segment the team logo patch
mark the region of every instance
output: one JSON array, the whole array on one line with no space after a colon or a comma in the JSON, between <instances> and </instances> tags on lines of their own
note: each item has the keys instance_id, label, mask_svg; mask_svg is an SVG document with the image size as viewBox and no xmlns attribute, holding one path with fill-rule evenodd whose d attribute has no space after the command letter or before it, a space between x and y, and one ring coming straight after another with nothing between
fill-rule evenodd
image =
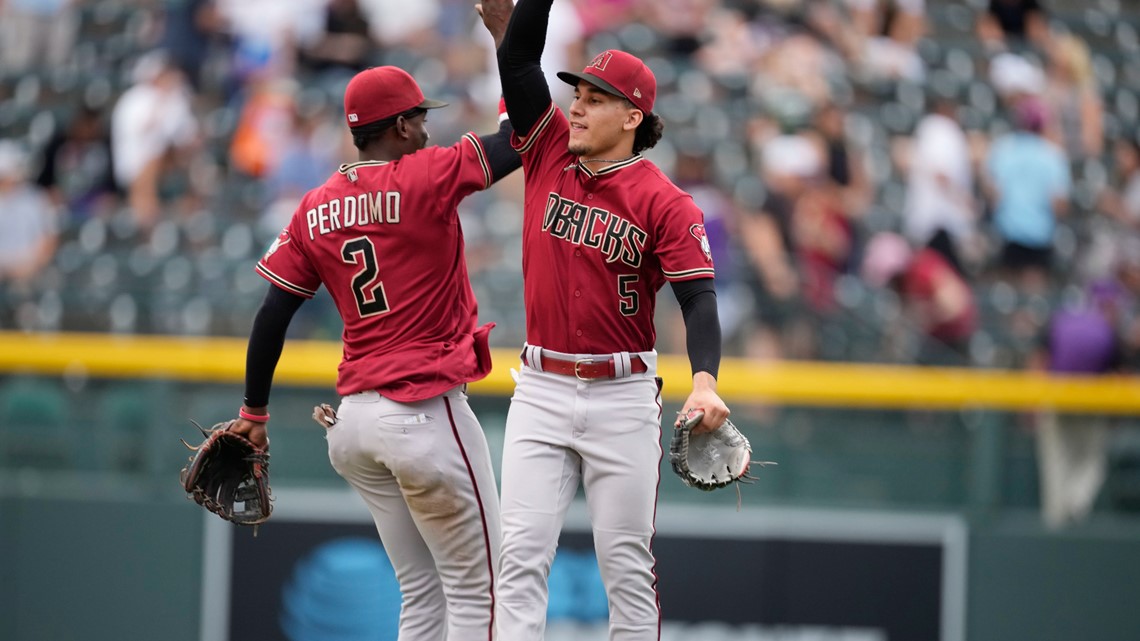
<instances>
[{"instance_id":1,"label":"team logo patch","mask_svg":"<svg viewBox=\"0 0 1140 641\"><path fill-rule=\"evenodd\" d=\"M613 57L612 53L608 51L599 54L593 59L589 66L604 71Z\"/></svg>"},{"instance_id":2,"label":"team logo patch","mask_svg":"<svg viewBox=\"0 0 1140 641\"><path fill-rule=\"evenodd\" d=\"M348 121L353 123L358 122L359 118L358 119L358 114L354 113L349 113L347 117Z\"/></svg>"},{"instance_id":3,"label":"team logo patch","mask_svg":"<svg viewBox=\"0 0 1140 641\"><path fill-rule=\"evenodd\" d=\"M268 258L274 254L281 246L290 242L291 238L288 230L283 230L275 240L271 244L267 250L264 257Z\"/></svg>"},{"instance_id":4,"label":"team logo patch","mask_svg":"<svg viewBox=\"0 0 1140 641\"><path fill-rule=\"evenodd\" d=\"M710 263L712 262L712 257L710 244L703 224L694 224L690 226L689 231L692 236L698 240L702 251Z\"/></svg>"}]
</instances>

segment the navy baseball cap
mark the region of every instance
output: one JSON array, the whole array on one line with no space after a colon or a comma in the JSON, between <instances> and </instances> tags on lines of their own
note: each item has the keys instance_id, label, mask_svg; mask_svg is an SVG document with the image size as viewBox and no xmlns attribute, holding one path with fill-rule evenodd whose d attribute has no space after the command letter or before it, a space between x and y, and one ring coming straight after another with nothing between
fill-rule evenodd
<instances>
[{"instance_id":1,"label":"navy baseball cap","mask_svg":"<svg viewBox=\"0 0 1140 641\"><path fill-rule=\"evenodd\" d=\"M345 116L349 127L356 127L384 120L416 108L432 109L447 106L446 102L425 98L420 88L412 76L402 69L392 66L382 66L364 70L352 78L346 87L344 99Z\"/></svg>"},{"instance_id":2,"label":"navy baseball cap","mask_svg":"<svg viewBox=\"0 0 1140 641\"><path fill-rule=\"evenodd\" d=\"M611 49L598 54L585 68L580 74L565 71L557 73L558 78L575 87L581 81L585 81L611 94L627 99L645 114L652 112L657 91L657 84L654 74L642 60L631 54L618 50Z\"/></svg>"}]
</instances>

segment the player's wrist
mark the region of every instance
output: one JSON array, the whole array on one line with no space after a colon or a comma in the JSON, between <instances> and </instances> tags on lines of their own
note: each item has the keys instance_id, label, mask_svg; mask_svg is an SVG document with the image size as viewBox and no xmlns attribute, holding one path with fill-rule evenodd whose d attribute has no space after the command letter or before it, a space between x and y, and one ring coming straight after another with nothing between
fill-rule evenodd
<instances>
[{"instance_id":1,"label":"player's wrist","mask_svg":"<svg viewBox=\"0 0 1140 641\"><path fill-rule=\"evenodd\" d=\"M238 414L240 418L253 422L265 423L269 421L270 417L266 406L252 408L244 405L239 408Z\"/></svg>"},{"instance_id":2,"label":"player's wrist","mask_svg":"<svg viewBox=\"0 0 1140 641\"><path fill-rule=\"evenodd\" d=\"M715 392L717 388L717 379L709 372L703 370L693 373L693 389L707 389Z\"/></svg>"}]
</instances>

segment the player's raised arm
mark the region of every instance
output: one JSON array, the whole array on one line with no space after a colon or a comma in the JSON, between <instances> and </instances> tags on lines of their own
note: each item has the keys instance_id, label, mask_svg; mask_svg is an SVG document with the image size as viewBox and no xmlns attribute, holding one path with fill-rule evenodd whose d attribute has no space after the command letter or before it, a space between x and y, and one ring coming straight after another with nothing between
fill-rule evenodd
<instances>
[{"instance_id":1,"label":"player's raised arm","mask_svg":"<svg viewBox=\"0 0 1140 641\"><path fill-rule=\"evenodd\" d=\"M514 131L513 123L507 116L505 105L500 102L499 129L495 134L478 136L479 141L483 148L491 171L491 183L496 182L520 167L521 163L518 153L510 144L511 137ZM485 0L475 5L476 10L494 40L496 50L502 45L513 8L513 0Z\"/></svg>"},{"instance_id":2,"label":"player's raised arm","mask_svg":"<svg viewBox=\"0 0 1140 641\"><path fill-rule=\"evenodd\" d=\"M521 138L525 138L550 106L552 99L540 62L544 48L552 0L520 0L514 8L502 42L498 49L498 64L503 93L514 129Z\"/></svg>"}]
</instances>

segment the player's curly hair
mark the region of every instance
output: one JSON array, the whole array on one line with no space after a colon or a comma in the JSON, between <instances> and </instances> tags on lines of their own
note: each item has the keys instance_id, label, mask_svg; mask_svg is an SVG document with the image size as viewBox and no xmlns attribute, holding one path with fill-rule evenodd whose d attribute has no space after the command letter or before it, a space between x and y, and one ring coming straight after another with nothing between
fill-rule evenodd
<instances>
[{"instance_id":1,"label":"player's curly hair","mask_svg":"<svg viewBox=\"0 0 1140 641\"><path fill-rule=\"evenodd\" d=\"M654 113L645 113L642 121L636 129L633 148L633 153L639 153L644 150L653 148L662 138L664 129L664 122L661 117Z\"/></svg>"},{"instance_id":2,"label":"player's curly hair","mask_svg":"<svg viewBox=\"0 0 1140 641\"><path fill-rule=\"evenodd\" d=\"M396 115L376 122L350 128L354 146L359 150L363 150L374 141L382 137L387 130L394 126L399 118L410 119L428 111L418 106Z\"/></svg>"}]
</instances>

